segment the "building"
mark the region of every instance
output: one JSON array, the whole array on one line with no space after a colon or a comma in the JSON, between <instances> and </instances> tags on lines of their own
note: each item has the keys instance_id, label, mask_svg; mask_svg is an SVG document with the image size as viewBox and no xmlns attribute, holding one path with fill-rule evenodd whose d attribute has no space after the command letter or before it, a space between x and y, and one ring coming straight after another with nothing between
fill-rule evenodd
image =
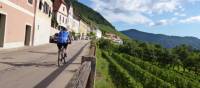
<instances>
[{"instance_id":1,"label":"building","mask_svg":"<svg viewBox=\"0 0 200 88\"><path fill-rule=\"evenodd\" d=\"M106 33L105 35L107 36L104 38L111 40L115 43L119 44L123 44L123 40L118 36L116 34L110 33Z\"/></svg>"},{"instance_id":2,"label":"building","mask_svg":"<svg viewBox=\"0 0 200 88\"><path fill-rule=\"evenodd\" d=\"M102 37L102 32L98 29L96 29L95 32L96 38L98 39Z\"/></svg>"},{"instance_id":3,"label":"building","mask_svg":"<svg viewBox=\"0 0 200 88\"><path fill-rule=\"evenodd\" d=\"M35 10L35 0L0 0L0 47L3 48L14 48L19 47L28 46L32 45L33 39L32 41L33 35L33 22Z\"/></svg>"},{"instance_id":4,"label":"building","mask_svg":"<svg viewBox=\"0 0 200 88\"><path fill-rule=\"evenodd\" d=\"M80 18L79 17L75 17L74 15L73 20L72 27L72 31L73 31L77 34L81 33L80 32Z\"/></svg>"},{"instance_id":5,"label":"building","mask_svg":"<svg viewBox=\"0 0 200 88\"><path fill-rule=\"evenodd\" d=\"M71 31L72 33L73 29L72 31L73 21L73 9L72 5L70 5L68 13L69 13L68 16L68 20L67 25L69 29L69 31Z\"/></svg>"},{"instance_id":6,"label":"building","mask_svg":"<svg viewBox=\"0 0 200 88\"><path fill-rule=\"evenodd\" d=\"M80 20L80 29L79 30L81 39L85 39L89 30L90 30L90 26L85 22L82 20Z\"/></svg>"},{"instance_id":7,"label":"building","mask_svg":"<svg viewBox=\"0 0 200 88\"><path fill-rule=\"evenodd\" d=\"M39 45L49 43L49 40L51 28L51 23L52 13L53 5L51 0L37 0L36 9L35 15L34 34L34 40L33 45Z\"/></svg>"},{"instance_id":8,"label":"building","mask_svg":"<svg viewBox=\"0 0 200 88\"><path fill-rule=\"evenodd\" d=\"M69 9L68 14L69 12L68 17L68 23L67 23L69 31L70 31L72 35L72 39L76 40L79 39L80 39L80 19L81 19L79 15L75 14L73 10L74 10L73 7L73 5L72 5L70 0L66 0L67 2L68 4L69 2Z\"/></svg>"},{"instance_id":9,"label":"building","mask_svg":"<svg viewBox=\"0 0 200 88\"><path fill-rule=\"evenodd\" d=\"M75 32L75 34L78 34L79 33L80 23L80 17L74 15L73 8L72 4L70 4L69 12L68 17L68 21L67 26L68 24L69 29L71 32Z\"/></svg>"},{"instance_id":10,"label":"building","mask_svg":"<svg viewBox=\"0 0 200 88\"><path fill-rule=\"evenodd\" d=\"M65 1L63 0L54 0L53 5L53 19L56 20L57 24L60 26L66 27L67 28L68 17L68 13L69 7L68 8L69 4L68 6L69 3L65 3Z\"/></svg>"}]
</instances>

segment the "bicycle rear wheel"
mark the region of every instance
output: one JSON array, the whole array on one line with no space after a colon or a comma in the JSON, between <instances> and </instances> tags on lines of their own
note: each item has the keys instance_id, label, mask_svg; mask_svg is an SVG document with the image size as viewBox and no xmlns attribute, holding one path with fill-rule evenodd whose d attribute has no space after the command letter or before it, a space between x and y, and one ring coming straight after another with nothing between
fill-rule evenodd
<instances>
[{"instance_id":1,"label":"bicycle rear wheel","mask_svg":"<svg viewBox=\"0 0 200 88\"><path fill-rule=\"evenodd\" d=\"M60 64L61 54L61 50L59 50L58 53L58 61L57 59L58 66L59 68Z\"/></svg>"},{"instance_id":2,"label":"bicycle rear wheel","mask_svg":"<svg viewBox=\"0 0 200 88\"><path fill-rule=\"evenodd\" d=\"M58 51L58 59L57 63L58 61L58 66L61 66L62 62L63 54L62 56L63 52L63 49L61 48L62 49Z\"/></svg>"},{"instance_id":3,"label":"bicycle rear wheel","mask_svg":"<svg viewBox=\"0 0 200 88\"><path fill-rule=\"evenodd\" d=\"M58 66L60 66L64 64L65 64L65 58L64 47L62 47L60 51L59 49L58 56Z\"/></svg>"}]
</instances>

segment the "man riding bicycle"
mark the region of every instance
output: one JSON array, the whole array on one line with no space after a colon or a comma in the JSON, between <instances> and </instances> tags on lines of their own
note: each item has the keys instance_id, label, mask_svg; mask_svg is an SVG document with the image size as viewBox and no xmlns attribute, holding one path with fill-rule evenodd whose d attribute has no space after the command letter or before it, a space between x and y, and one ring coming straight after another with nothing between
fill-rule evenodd
<instances>
[{"instance_id":1,"label":"man riding bicycle","mask_svg":"<svg viewBox=\"0 0 200 88\"><path fill-rule=\"evenodd\" d=\"M68 44L72 43L71 42L70 34L66 28L62 26L59 27L60 31L58 34L57 42L57 46L59 50L60 53L62 47L64 47L64 51L65 55L64 55L66 58L67 54L66 52Z\"/></svg>"}]
</instances>

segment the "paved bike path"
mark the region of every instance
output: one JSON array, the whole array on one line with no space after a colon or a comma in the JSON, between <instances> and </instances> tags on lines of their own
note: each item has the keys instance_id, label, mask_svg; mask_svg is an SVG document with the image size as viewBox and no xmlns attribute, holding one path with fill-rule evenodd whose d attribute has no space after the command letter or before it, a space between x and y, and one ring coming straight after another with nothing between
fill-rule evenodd
<instances>
[{"instance_id":1,"label":"paved bike path","mask_svg":"<svg viewBox=\"0 0 200 88\"><path fill-rule=\"evenodd\" d=\"M75 72L80 66L81 61L81 57L88 54L89 50L89 41L79 40L81 41L74 41L68 48L68 55L67 60L68 60L67 64L63 66L58 68L57 65L57 48L55 44L50 44L42 46L28 48L20 50L14 51L16 50L7 51L3 52L2 50L0 53L0 87L3 88L64 88L72 77Z\"/></svg>"}]
</instances>

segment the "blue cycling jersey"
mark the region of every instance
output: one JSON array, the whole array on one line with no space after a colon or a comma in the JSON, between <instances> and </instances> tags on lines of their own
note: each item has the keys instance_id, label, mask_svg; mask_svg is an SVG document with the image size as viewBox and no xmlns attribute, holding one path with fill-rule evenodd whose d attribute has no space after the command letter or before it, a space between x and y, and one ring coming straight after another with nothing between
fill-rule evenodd
<instances>
[{"instance_id":1,"label":"blue cycling jersey","mask_svg":"<svg viewBox=\"0 0 200 88\"><path fill-rule=\"evenodd\" d=\"M65 31L60 31L58 35L58 41L56 42L61 43L67 43L68 41L69 32Z\"/></svg>"}]
</instances>

